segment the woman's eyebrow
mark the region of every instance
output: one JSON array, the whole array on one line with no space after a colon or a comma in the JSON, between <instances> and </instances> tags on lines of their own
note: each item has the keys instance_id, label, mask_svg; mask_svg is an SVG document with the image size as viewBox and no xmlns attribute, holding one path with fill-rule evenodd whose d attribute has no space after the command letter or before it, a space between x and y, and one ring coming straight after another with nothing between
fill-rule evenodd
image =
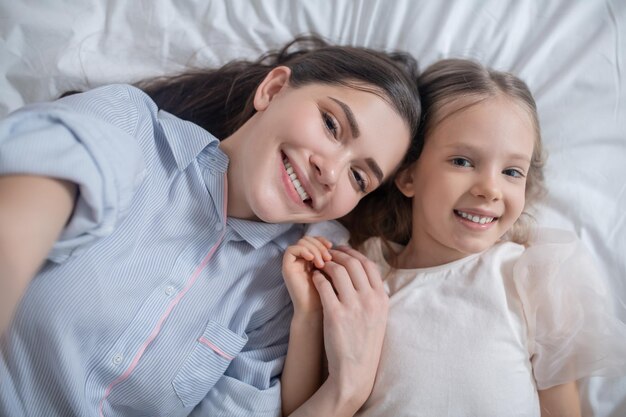
<instances>
[{"instance_id":1,"label":"woman's eyebrow","mask_svg":"<svg viewBox=\"0 0 626 417\"><path fill-rule=\"evenodd\" d=\"M353 113L350 107L345 103L338 99L329 96L328 98L332 100L339 105L342 109L345 115L349 125L351 132L352 138L358 138L360 135L360 130ZM377 179L379 183L382 183L384 175L380 167L373 158L367 158L365 161L372 172Z\"/></svg>"},{"instance_id":2,"label":"woman's eyebrow","mask_svg":"<svg viewBox=\"0 0 626 417\"><path fill-rule=\"evenodd\" d=\"M360 130L353 113L350 107L345 103L333 97L327 97L332 100L339 105L342 109L348 122L351 132L351 136L354 138L358 138L360 135Z\"/></svg>"},{"instance_id":3,"label":"woman's eyebrow","mask_svg":"<svg viewBox=\"0 0 626 417\"><path fill-rule=\"evenodd\" d=\"M384 175L381 169L374 159L372 158L366 158L366 162L369 167L372 171L375 176L378 180L379 183L382 183Z\"/></svg>"}]
</instances>

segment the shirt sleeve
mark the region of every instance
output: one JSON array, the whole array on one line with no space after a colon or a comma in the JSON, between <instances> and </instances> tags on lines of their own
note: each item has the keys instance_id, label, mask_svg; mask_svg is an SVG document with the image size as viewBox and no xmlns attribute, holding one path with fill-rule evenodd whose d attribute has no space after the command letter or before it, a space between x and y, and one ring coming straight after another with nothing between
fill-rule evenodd
<instances>
[{"instance_id":1,"label":"shirt sleeve","mask_svg":"<svg viewBox=\"0 0 626 417\"><path fill-rule=\"evenodd\" d=\"M611 299L590 255L579 240L574 235L567 232L554 230L543 230L514 266L514 282L521 299L529 333L529 352L538 389L544 389L590 376L616 376L626 373L626 324L619 320L611 308Z\"/></svg>"},{"instance_id":2,"label":"shirt sleeve","mask_svg":"<svg viewBox=\"0 0 626 417\"><path fill-rule=\"evenodd\" d=\"M281 391L280 378L287 350L289 326L291 321L292 309L289 304L260 328L248 333L248 342L240 354L233 360L225 373L190 415L196 417L223 417L239 415L252 415L262 417L277 417L281 415Z\"/></svg>"},{"instance_id":3,"label":"shirt sleeve","mask_svg":"<svg viewBox=\"0 0 626 417\"><path fill-rule=\"evenodd\" d=\"M79 194L72 217L48 256L51 261L61 262L68 258L76 249L87 246L96 239L109 234L124 216L129 206L134 192L143 179L144 171L144 161L140 145L137 138L140 119L149 117L156 109L141 91L131 86L115 85L96 89L52 102L27 106L11 114L0 122L0 175L13 174L25 174L45 176L66 180L78 184Z\"/></svg>"},{"instance_id":4,"label":"shirt sleeve","mask_svg":"<svg viewBox=\"0 0 626 417\"><path fill-rule=\"evenodd\" d=\"M349 232L342 224L335 220L330 220L317 223L308 224L306 227L305 234L311 236L320 236L324 237L334 244L334 246L348 246L350 236Z\"/></svg>"}]
</instances>

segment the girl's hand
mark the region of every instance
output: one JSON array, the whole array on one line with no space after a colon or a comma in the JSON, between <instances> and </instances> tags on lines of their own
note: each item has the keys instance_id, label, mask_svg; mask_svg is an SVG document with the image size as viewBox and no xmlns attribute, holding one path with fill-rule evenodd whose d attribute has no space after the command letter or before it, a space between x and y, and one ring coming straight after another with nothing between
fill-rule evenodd
<instances>
[{"instance_id":1,"label":"girl's hand","mask_svg":"<svg viewBox=\"0 0 626 417\"><path fill-rule=\"evenodd\" d=\"M340 393L341 397L350 399L356 411L365 401L371 392L378 366L385 332L388 308L388 297L385 292L382 279L377 265L355 250L347 247L329 251L333 258L320 271L313 271L313 281L319 293L323 307L324 341L328 362L328 370L329 374L327 382L333 385L333 389Z\"/></svg>"},{"instance_id":2,"label":"girl's hand","mask_svg":"<svg viewBox=\"0 0 626 417\"><path fill-rule=\"evenodd\" d=\"M326 262L332 259L329 250L333 244L323 237L304 236L296 244L289 247L284 254L282 267L283 275L286 285L294 306L294 312L297 314L321 313L321 304L319 295L312 281L313 272L324 267Z\"/></svg>"}]
</instances>

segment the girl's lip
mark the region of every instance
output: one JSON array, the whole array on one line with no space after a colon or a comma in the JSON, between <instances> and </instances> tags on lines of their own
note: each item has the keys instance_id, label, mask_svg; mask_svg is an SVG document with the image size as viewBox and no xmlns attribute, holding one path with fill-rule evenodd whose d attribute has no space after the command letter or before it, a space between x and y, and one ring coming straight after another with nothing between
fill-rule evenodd
<instances>
[{"instance_id":1,"label":"girl's lip","mask_svg":"<svg viewBox=\"0 0 626 417\"><path fill-rule=\"evenodd\" d=\"M473 215L481 217L488 217L499 218L500 216L490 211L485 210L481 209L454 209L455 212L462 212Z\"/></svg>"},{"instance_id":2,"label":"girl's lip","mask_svg":"<svg viewBox=\"0 0 626 417\"><path fill-rule=\"evenodd\" d=\"M465 226L474 230L483 230L488 229L494 225L498 221L499 217L494 215L490 212L485 211L481 210L459 210L455 209L454 212L456 218ZM465 213L469 215L481 217L487 217L491 218L491 221L484 223L478 223L463 217L460 213L461 212Z\"/></svg>"}]
</instances>

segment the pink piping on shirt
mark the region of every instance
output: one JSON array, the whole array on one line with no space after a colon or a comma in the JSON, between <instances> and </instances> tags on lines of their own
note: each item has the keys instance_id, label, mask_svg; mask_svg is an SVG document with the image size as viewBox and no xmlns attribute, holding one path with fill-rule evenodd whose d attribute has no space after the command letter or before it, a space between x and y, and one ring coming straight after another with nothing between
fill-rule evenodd
<instances>
[{"instance_id":1,"label":"pink piping on shirt","mask_svg":"<svg viewBox=\"0 0 626 417\"><path fill-rule=\"evenodd\" d=\"M227 206L227 176L224 174L224 202L223 207L224 219L222 231L217 241L196 269L185 287L174 300L171 301L163 315L147 339L136 354L131 363L125 372L117 378L106 388L105 393L99 404L99 413L100 417L104 417L103 407L106 400L115 386L127 379L136 367L140 359L150 343L154 340L160 331L163 324L171 312L195 282L201 271L205 268L224 237L226 230ZM209 344L212 349L224 357L229 357L217 348Z\"/></svg>"},{"instance_id":2,"label":"pink piping on shirt","mask_svg":"<svg viewBox=\"0 0 626 417\"><path fill-rule=\"evenodd\" d=\"M202 337L197 340L211 348L214 352L227 359L230 360L234 359L234 356L228 354L224 352L210 341L204 337Z\"/></svg>"}]
</instances>

